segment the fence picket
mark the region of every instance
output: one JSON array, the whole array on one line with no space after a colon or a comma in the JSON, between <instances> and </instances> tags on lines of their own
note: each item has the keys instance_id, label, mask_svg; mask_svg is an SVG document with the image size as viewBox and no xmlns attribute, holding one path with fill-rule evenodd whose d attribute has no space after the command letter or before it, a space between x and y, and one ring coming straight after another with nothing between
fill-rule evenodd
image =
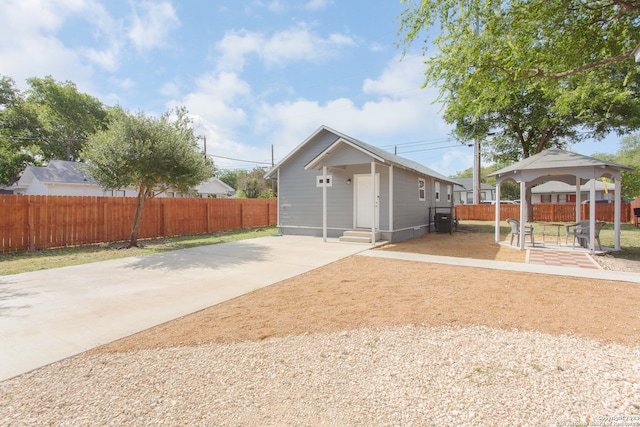
<instances>
[{"instance_id":1,"label":"fence picket","mask_svg":"<svg viewBox=\"0 0 640 427\"><path fill-rule=\"evenodd\" d=\"M562 204L533 204L533 220L539 222L575 222L576 214L575 204L569 203ZM468 204L455 206L455 216L460 220L468 220L491 221L495 220L495 205L487 204L480 204L476 205ZM614 204L610 203L600 203L596 205L596 219L599 221L614 222ZM500 218L504 220L511 217L516 219L520 217L520 205L514 204L500 204ZM621 222L629 222L633 221L632 207L640 207L640 199L630 203L622 203L620 215ZM581 215L582 219L589 219L589 204L581 204Z\"/></svg>"},{"instance_id":2,"label":"fence picket","mask_svg":"<svg viewBox=\"0 0 640 427\"><path fill-rule=\"evenodd\" d=\"M7 252L128 240L136 206L136 198L118 197L101 197L0 195L0 252ZM144 208L139 238L147 238L209 233L236 229L275 225L277 220L277 199L188 199L157 198L148 201Z\"/></svg>"}]
</instances>

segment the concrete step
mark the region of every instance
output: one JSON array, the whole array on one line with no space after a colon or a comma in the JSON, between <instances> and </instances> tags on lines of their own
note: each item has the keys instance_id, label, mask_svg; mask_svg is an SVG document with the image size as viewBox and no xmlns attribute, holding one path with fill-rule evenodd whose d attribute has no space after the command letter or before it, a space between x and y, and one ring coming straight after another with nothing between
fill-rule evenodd
<instances>
[{"instance_id":1,"label":"concrete step","mask_svg":"<svg viewBox=\"0 0 640 427\"><path fill-rule=\"evenodd\" d=\"M339 238L339 241L343 242L364 243L371 243L371 232L362 230L353 230L349 231L345 231L342 237ZM381 235L378 231L376 234L376 241L380 240Z\"/></svg>"}]
</instances>

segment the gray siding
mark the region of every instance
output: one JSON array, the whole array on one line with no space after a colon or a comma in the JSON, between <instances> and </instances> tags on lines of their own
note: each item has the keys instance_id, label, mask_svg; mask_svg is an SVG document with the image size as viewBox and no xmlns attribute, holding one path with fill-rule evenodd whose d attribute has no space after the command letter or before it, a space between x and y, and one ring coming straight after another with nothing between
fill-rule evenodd
<instances>
[{"instance_id":1,"label":"gray siding","mask_svg":"<svg viewBox=\"0 0 640 427\"><path fill-rule=\"evenodd\" d=\"M328 166L356 165L358 164L371 163L372 157L355 148L346 145L342 145L333 153L324 160L323 163Z\"/></svg>"},{"instance_id":2,"label":"gray siding","mask_svg":"<svg viewBox=\"0 0 640 427\"><path fill-rule=\"evenodd\" d=\"M394 168L394 203L395 207L394 214L394 229L399 230L404 228L420 226L428 224L428 209L431 204L433 188L433 179L429 177L421 176L400 168ZM425 201L419 200L418 189L418 177L426 179Z\"/></svg>"},{"instance_id":3,"label":"gray siding","mask_svg":"<svg viewBox=\"0 0 640 427\"><path fill-rule=\"evenodd\" d=\"M328 132L323 132L297 152L287 163L284 167L280 168L278 192L279 206L279 224L289 226L299 226L322 227L322 188L316 186L316 176L323 174L316 170L305 170L304 168L308 163L337 139L336 135Z\"/></svg>"},{"instance_id":4,"label":"gray siding","mask_svg":"<svg viewBox=\"0 0 640 427\"><path fill-rule=\"evenodd\" d=\"M282 233L321 236L323 224L323 188L316 186L316 177L323 175L321 170L305 170L305 166L339 138L335 133L323 130L297 150L279 169L279 224ZM390 241L400 241L421 236L428 231L429 217L429 208L437 206L450 206L451 202L447 200L447 183L441 182L441 197L438 203L435 199L435 178L397 166L393 168L393 224L390 223L390 167L385 163L376 163L375 173L380 175L379 223L382 239ZM343 232L354 228L354 217L355 175L370 174L372 157L353 147L346 145L342 145L323 159L321 163L328 167L327 174L332 176L332 184L327 189L327 229L329 237L339 237ZM425 200L419 200L418 178L425 179Z\"/></svg>"}]
</instances>

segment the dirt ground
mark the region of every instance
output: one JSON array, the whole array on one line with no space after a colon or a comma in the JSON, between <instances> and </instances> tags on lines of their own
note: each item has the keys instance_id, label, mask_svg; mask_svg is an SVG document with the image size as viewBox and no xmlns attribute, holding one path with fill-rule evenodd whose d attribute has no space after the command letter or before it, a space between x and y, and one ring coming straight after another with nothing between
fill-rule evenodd
<instances>
[{"instance_id":1,"label":"dirt ground","mask_svg":"<svg viewBox=\"0 0 640 427\"><path fill-rule=\"evenodd\" d=\"M300 334L408 324L449 325L485 325L497 328L539 331L554 334L567 334L632 345L640 345L640 284L462 267L357 256L352 256L329 265L156 327L97 349L91 352L114 352L172 346L188 346L211 342L224 343ZM518 262L524 262L525 253L493 243L491 234L457 232L452 234L428 234L422 238L385 246L378 250L389 250Z\"/></svg>"}]
</instances>

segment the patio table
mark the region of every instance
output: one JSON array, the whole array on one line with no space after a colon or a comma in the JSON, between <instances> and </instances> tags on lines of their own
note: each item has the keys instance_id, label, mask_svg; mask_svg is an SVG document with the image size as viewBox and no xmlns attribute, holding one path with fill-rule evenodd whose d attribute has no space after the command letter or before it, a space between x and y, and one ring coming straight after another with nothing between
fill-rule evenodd
<instances>
[{"instance_id":1,"label":"patio table","mask_svg":"<svg viewBox=\"0 0 640 427\"><path fill-rule=\"evenodd\" d=\"M555 236L556 238L556 243L559 247L561 245L561 241L560 232L561 228L566 224L558 223L541 223L543 235L543 243L546 241L545 236L548 234L551 236ZM546 227L555 227L555 233L550 232L550 233L546 233Z\"/></svg>"}]
</instances>

